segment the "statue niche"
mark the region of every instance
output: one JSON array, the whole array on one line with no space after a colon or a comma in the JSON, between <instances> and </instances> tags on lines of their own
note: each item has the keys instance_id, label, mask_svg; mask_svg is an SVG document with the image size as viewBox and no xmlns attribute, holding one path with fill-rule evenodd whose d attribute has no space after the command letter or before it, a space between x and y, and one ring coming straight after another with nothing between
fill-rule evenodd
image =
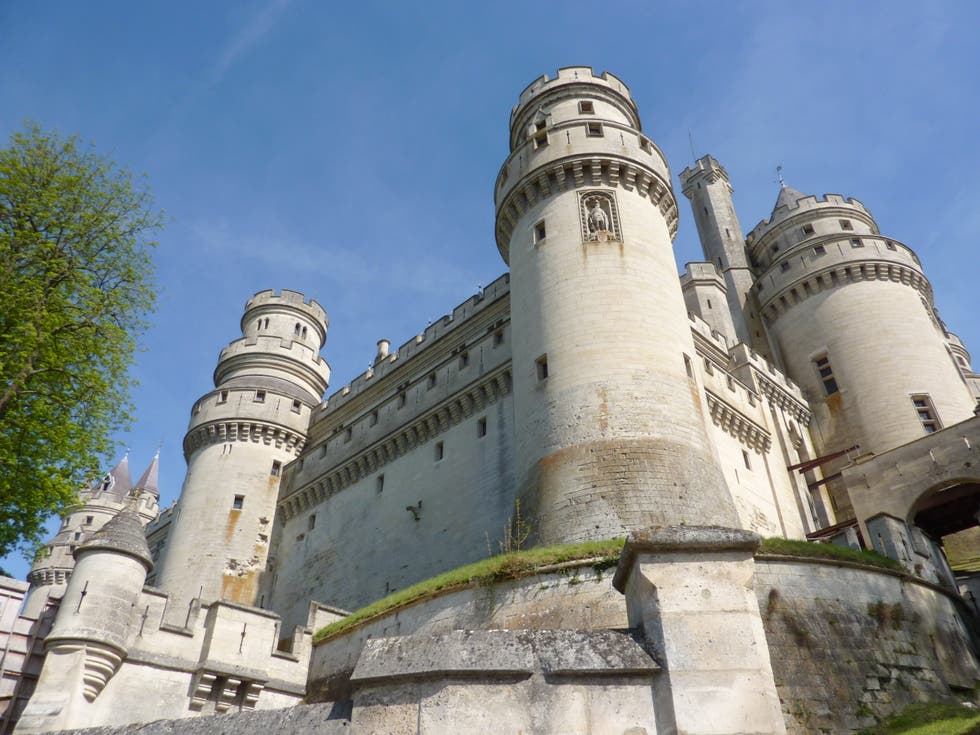
<instances>
[{"instance_id":1,"label":"statue niche","mask_svg":"<svg viewBox=\"0 0 980 735\"><path fill-rule=\"evenodd\" d=\"M618 213L616 209L614 196L610 192L600 191L588 191L580 193L580 205L583 239L587 242L609 242L622 240L619 228Z\"/></svg>"}]
</instances>

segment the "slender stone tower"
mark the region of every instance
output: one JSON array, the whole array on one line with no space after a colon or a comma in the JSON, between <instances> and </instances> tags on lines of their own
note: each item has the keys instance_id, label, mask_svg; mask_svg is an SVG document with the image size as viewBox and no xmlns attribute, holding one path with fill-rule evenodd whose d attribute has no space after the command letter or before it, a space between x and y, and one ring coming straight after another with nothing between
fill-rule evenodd
<instances>
[{"instance_id":1,"label":"slender stone tower","mask_svg":"<svg viewBox=\"0 0 980 735\"><path fill-rule=\"evenodd\" d=\"M770 219L759 223L748 236L748 246L759 273L755 288L765 321L782 354L788 374L803 387L814 413L813 434L817 452L826 455L859 445L861 452L880 453L972 416L975 400L948 346L950 337L935 313L932 288L913 249L881 233L870 212L858 201L833 194L818 199L783 185ZM833 496L845 515L849 515L847 496L831 485ZM836 468L825 466L826 476Z\"/></svg>"},{"instance_id":2,"label":"slender stone tower","mask_svg":"<svg viewBox=\"0 0 980 735\"><path fill-rule=\"evenodd\" d=\"M710 448L693 363L695 352L671 246L677 225L677 207L666 162L660 150L642 133L637 109L625 84L607 72L597 77L588 66L559 69L557 78L540 77L524 90L511 114L510 155L496 181L496 238L501 253L511 270L512 342L518 488L522 512L539 542L552 543L622 535L634 529L677 524L737 525L733 504Z\"/></svg>"},{"instance_id":3,"label":"slender stone tower","mask_svg":"<svg viewBox=\"0 0 980 735\"><path fill-rule=\"evenodd\" d=\"M189 430L183 442L188 467L172 529L160 562L158 585L172 594L176 603L185 604L196 597L205 600L224 599L254 605L260 571L264 570L282 467L303 449L311 410L318 404L328 384L329 366L318 354L325 342L328 321L324 309L315 301L306 302L298 292L284 291L279 296L270 290L258 293L248 302L241 323L243 337L222 351L214 376L215 390L202 397L193 407Z\"/></svg>"},{"instance_id":4,"label":"slender stone tower","mask_svg":"<svg viewBox=\"0 0 980 735\"><path fill-rule=\"evenodd\" d=\"M743 233L734 206L732 197L733 189L726 171L717 160L710 156L704 156L696 161L693 167L685 169L680 175L684 195L689 199L706 260L716 267L725 281L727 299L737 341L747 344L772 359L772 351L769 345L752 288L755 279L750 266Z\"/></svg>"}]
</instances>

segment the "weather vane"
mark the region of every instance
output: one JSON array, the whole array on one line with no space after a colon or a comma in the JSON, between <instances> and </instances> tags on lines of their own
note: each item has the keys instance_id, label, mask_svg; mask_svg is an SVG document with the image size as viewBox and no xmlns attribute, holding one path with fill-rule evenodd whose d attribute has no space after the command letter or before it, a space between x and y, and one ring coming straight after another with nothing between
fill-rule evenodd
<instances>
[{"instance_id":1,"label":"weather vane","mask_svg":"<svg viewBox=\"0 0 980 735\"><path fill-rule=\"evenodd\" d=\"M783 168L781 164L776 166L777 182L782 186L786 186L781 172Z\"/></svg>"}]
</instances>

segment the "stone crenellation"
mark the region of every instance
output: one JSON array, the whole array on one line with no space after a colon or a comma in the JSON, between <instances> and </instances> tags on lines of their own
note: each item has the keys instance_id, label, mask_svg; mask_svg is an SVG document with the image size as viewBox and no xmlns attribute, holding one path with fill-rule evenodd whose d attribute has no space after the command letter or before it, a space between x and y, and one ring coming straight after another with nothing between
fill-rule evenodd
<instances>
[{"instance_id":1,"label":"stone crenellation","mask_svg":"<svg viewBox=\"0 0 980 735\"><path fill-rule=\"evenodd\" d=\"M92 727L104 732L313 731L398 735L456 732L770 734L852 733L920 699L975 701L980 681L980 581L955 555L972 544L980 521L980 383L966 347L937 314L931 285L912 247L883 234L867 206L841 194L807 195L781 182L773 211L745 236L735 207L733 177L712 155L697 159L674 180L663 151L644 132L636 102L618 76L577 65L531 81L510 113L508 154L494 183L494 239L508 271L399 346L365 334L367 370L328 395L327 310L297 291L259 291L245 305L238 337L220 352L211 389L193 404L183 446L188 468L179 501L160 510L156 462L133 484L126 459L81 495L23 584L5 580L0 602L2 732L20 735ZM705 258L679 273L672 249L679 222L675 185L689 201Z\"/></svg>"}]
</instances>

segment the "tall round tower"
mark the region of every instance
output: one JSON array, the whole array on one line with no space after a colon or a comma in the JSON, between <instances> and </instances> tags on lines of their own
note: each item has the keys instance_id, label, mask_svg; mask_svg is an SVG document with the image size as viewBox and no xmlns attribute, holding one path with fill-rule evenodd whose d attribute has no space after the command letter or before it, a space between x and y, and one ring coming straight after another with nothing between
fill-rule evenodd
<instances>
[{"instance_id":1,"label":"tall round tower","mask_svg":"<svg viewBox=\"0 0 980 735\"><path fill-rule=\"evenodd\" d=\"M282 467L299 453L305 442L311 409L318 404L328 384L329 366L318 354L325 342L328 321L324 309L315 301L306 302L300 293L285 290L279 295L270 290L256 294L247 304L241 323L243 337L222 350L214 375L215 390L196 401L183 448L188 467L172 528L159 564L158 584L182 603L200 596L203 600L225 599L254 605L259 575L265 565Z\"/></svg>"},{"instance_id":2,"label":"tall round tower","mask_svg":"<svg viewBox=\"0 0 980 735\"><path fill-rule=\"evenodd\" d=\"M497 244L511 271L511 317L518 488L523 513L540 542L564 542L620 535L632 529L675 524L737 524L732 501L710 448L693 363L695 352L671 245L677 226L677 207L666 162L660 150L642 134L639 116L625 84L607 72L597 77L589 67L561 68L555 80L543 75L526 88L511 115L510 154L495 185Z\"/></svg>"},{"instance_id":3,"label":"tall round tower","mask_svg":"<svg viewBox=\"0 0 980 735\"><path fill-rule=\"evenodd\" d=\"M882 235L870 212L860 202L830 193L820 200L783 185L770 220L759 223L746 240L759 275L754 287L768 328L778 344L789 375L804 388L814 412L814 439L818 453L828 454L858 445L861 451L879 453L973 416L974 400L947 346L948 335L935 315L932 288L912 248ZM836 493L835 500L847 506L848 500Z\"/></svg>"}]
</instances>

